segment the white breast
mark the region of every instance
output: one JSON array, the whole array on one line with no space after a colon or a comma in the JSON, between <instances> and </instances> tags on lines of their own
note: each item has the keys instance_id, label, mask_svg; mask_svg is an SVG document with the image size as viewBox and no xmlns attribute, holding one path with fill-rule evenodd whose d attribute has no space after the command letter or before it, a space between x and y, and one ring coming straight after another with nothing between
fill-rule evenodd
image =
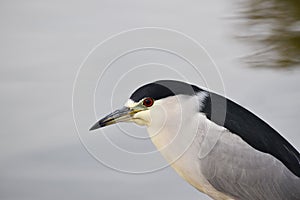
<instances>
[{"instance_id":1,"label":"white breast","mask_svg":"<svg viewBox=\"0 0 300 200\"><path fill-rule=\"evenodd\" d=\"M199 108L199 100L197 96L192 97L183 95L179 95L170 97L157 101L155 107L150 110L151 122L147 129L153 143L178 174L197 189L207 194L215 199L233 199L214 189L201 173L200 163L201 161L199 157L204 156L213 148L213 144L217 142L217 139L223 131L220 127L215 125L208 120L205 116L198 112ZM208 137L205 133L207 132L208 128L215 134ZM206 142L204 146L203 140L211 140Z\"/></svg>"}]
</instances>

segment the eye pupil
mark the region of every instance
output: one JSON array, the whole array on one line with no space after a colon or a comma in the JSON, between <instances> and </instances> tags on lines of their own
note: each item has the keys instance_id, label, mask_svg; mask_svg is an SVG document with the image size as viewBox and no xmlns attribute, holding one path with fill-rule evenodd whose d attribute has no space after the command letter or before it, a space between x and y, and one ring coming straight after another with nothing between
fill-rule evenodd
<instances>
[{"instance_id":1,"label":"eye pupil","mask_svg":"<svg viewBox=\"0 0 300 200\"><path fill-rule=\"evenodd\" d=\"M152 98L148 97L149 98L144 99L143 104L144 106L149 107L153 105L154 101Z\"/></svg>"}]
</instances>

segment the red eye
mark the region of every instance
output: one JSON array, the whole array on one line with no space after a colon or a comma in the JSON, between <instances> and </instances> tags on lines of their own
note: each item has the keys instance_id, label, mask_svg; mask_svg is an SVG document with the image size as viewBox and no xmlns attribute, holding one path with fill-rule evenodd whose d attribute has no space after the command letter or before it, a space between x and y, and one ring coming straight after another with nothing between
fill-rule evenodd
<instances>
[{"instance_id":1,"label":"red eye","mask_svg":"<svg viewBox=\"0 0 300 200\"><path fill-rule=\"evenodd\" d=\"M143 100L143 104L144 106L149 107L153 105L154 101L152 98L148 97Z\"/></svg>"}]
</instances>

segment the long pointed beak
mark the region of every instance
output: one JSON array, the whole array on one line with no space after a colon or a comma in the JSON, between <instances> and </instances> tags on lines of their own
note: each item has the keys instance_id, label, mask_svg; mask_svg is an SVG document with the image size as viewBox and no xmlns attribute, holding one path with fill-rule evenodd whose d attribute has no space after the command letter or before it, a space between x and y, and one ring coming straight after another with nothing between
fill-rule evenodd
<instances>
[{"instance_id":1,"label":"long pointed beak","mask_svg":"<svg viewBox=\"0 0 300 200\"><path fill-rule=\"evenodd\" d=\"M137 112L139 112L132 109L131 109L127 107L123 107L123 108L117 110L106 116L100 120L88 130L93 130L110 125L120 122L127 122L131 120L133 115Z\"/></svg>"}]
</instances>

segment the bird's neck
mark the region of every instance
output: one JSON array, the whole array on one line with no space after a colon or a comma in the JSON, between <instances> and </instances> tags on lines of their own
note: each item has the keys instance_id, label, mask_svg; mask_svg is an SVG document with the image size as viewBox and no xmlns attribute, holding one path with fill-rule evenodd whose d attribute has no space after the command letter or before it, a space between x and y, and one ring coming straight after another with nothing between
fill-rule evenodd
<instances>
[{"instance_id":1,"label":"bird's neck","mask_svg":"<svg viewBox=\"0 0 300 200\"><path fill-rule=\"evenodd\" d=\"M197 136L197 132L199 123L198 117L199 113L197 109L197 103L195 98L180 97L176 96L168 99L168 101L164 101L163 108L151 109L151 124L147 128L149 134L153 143L169 163L173 162L183 155L185 151L189 148Z\"/></svg>"}]
</instances>

